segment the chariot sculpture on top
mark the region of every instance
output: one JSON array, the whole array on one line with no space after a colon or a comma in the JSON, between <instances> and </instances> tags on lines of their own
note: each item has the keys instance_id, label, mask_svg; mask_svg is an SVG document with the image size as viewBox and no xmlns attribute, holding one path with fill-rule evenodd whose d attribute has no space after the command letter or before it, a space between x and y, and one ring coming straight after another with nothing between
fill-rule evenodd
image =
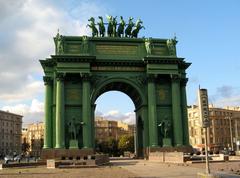
<instances>
[{"instance_id":1,"label":"chariot sculpture on top","mask_svg":"<svg viewBox=\"0 0 240 178\"><path fill-rule=\"evenodd\" d=\"M117 16L115 17L107 15L106 18L107 16L108 23L104 23L103 21L103 17L101 16L97 17L99 18L99 20L96 24L95 21L95 20L92 16L88 21L91 23L86 26L89 27L92 31L92 36L95 37L105 37L106 35L106 29L107 29L107 36L110 37L122 37L137 38L139 33L139 32L142 28L145 29L145 28L142 24L144 23L140 20L142 19L138 19L134 25L133 18L131 17L129 17L128 24L126 24L122 16L120 16L120 21L118 24L117 20ZM107 25L107 28L104 27ZM97 28L98 25L98 30Z\"/></svg>"}]
</instances>

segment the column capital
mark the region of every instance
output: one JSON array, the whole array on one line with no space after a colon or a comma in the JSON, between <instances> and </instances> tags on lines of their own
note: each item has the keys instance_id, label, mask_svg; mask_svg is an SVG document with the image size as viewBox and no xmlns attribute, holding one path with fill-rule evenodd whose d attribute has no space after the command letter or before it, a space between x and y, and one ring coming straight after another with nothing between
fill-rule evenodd
<instances>
[{"instance_id":1,"label":"column capital","mask_svg":"<svg viewBox=\"0 0 240 178\"><path fill-rule=\"evenodd\" d=\"M172 74L170 75L172 82L180 82L181 79L179 75L175 74Z\"/></svg>"},{"instance_id":2,"label":"column capital","mask_svg":"<svg viewBox=\"0 0 240 178\"><path fill-rule=\"evenodd\" d=\"M52 78L48 76L43 76L44 85L51 85L52 83Z\"/></svg>"},{"instance_id":3,"label":"column capital","mask_svg":"<svg viewBox=\"0 0 240 178\"><path fill-rule=\"evenodd\" d=\"M89 82L91 78L91 74L89 73L82 73L80 74L83 81L88 81L89 79Z\"/></svg>"},{"instance_id":4,"label":"column capital","mask_svg":"<svg viewBox=\"0 0 240 178\"><path fill-rule=\"evenodd\" d=\"M147 81L150 82L155 82L155 81L157 77L157 75L155 74L147 74Z\"/></svg>"},{"instance_id":5,"label":"column capital","mask_svg":"<svg viewBox=\"0 0 240 178\"><path fill-rule=\"evenodd\" d=\"M182 86L186 86L187 82L188 82L188 78L182 78L181 81Z\"/></svg>"},{"instance_id":6,"label":"column capital","mask_svg":"<svg viewBox=\"0 0 240 178\"><path fill-rule=\"evenodd\" d=\"M56 76L57 81L63 81L65 77L65 74L63 73L57 73Z\"/></svg>"}]
</instances>

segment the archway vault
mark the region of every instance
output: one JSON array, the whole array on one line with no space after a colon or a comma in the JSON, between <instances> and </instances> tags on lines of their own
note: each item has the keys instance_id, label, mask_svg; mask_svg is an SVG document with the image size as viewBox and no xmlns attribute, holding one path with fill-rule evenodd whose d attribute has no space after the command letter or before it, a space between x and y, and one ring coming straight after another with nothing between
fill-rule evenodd
<instances>
[{"instance_id":1,"label":"archway vault","mask_svg":"<svg viewBox=\"0 0 240 178\"><path fill-rule=\"evenodd\" d=\"M119 91L124 93L130 97L134 104L136 109L140 107L141 105L146 104L146 96L144 92L135 82L135 81L122 77L113 77L102 81L100 85L93 89L92 97L91 98L92 104L94 104L97 98L102 94L109 91Z\"/></svg>"},{"instance_id":2,"label":"archway vault","mask_svg":"<svg viewBox=\"0 0 240 178\"><path fill-rule=\"evenodd\" d=\"M44 60L39 60L42 66L45 74L44 78L45 88L45 128L44 149L86 149L94 150L94 122L93 122L95 102L98 96L107 91L115 90L120 91L128 95L134 103L136 110L136 118L139 119L136 123L140 125L143 131L141 134L142 141L142 149L145 154L152 150L160 149L163 147L171 147L176 150L180 147L188 146L188 127L187 116L186 85L187 81L186 74L186 70L190 65L190 63L185 62L184 58L177 57L176 52L176 39L137 38L133 39L129 38L125 38L62 36L58 34L55 38L56 46L56 54ZM72 135L77 135L74 139Z\"/></svg>"}]
</instances>

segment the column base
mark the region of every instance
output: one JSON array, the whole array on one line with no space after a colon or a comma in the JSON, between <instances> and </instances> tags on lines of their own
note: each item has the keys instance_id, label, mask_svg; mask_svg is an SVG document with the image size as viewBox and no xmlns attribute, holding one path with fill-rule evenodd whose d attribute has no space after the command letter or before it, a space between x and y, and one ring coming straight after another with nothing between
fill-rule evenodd
<instances>
[{"instance_id":1,"label":"column base","mask_svg":"<svg viewBox=\"0 0 240 178\"><path fill-rule=\"evenodd\" d=\"M50 149L52 147L48 146L45 146L44 144L43 149Z\"/></svg>"}]
</instances>

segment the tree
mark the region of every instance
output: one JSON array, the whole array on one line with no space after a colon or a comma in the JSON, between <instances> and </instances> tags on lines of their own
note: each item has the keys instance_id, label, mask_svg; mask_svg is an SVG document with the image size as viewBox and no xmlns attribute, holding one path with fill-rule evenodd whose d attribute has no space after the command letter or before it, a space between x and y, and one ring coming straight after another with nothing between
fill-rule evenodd
<instances>
[{"instance_id":1,"label":"tree","mask_svg":"<svg viewBox=\"0 0 240 178\"><path fill-rule=\"evenodd\" d=\"M28 152L30 148L30 144L24 141L22 144L22 149L23 153L27 153Z\"/></svg>"},{"instance_id":2,"label":"tree","mask_svg":"<svg viewBox=\"0 0 240 178\"><path fill-rule=\"evenodd\" d=\"M134 151L134 137L132 136L124 135L122 136L121 136L118 143L118 147L122 153L126 151L129 151L133 153Z\"/></svg>"}]
</instances>

